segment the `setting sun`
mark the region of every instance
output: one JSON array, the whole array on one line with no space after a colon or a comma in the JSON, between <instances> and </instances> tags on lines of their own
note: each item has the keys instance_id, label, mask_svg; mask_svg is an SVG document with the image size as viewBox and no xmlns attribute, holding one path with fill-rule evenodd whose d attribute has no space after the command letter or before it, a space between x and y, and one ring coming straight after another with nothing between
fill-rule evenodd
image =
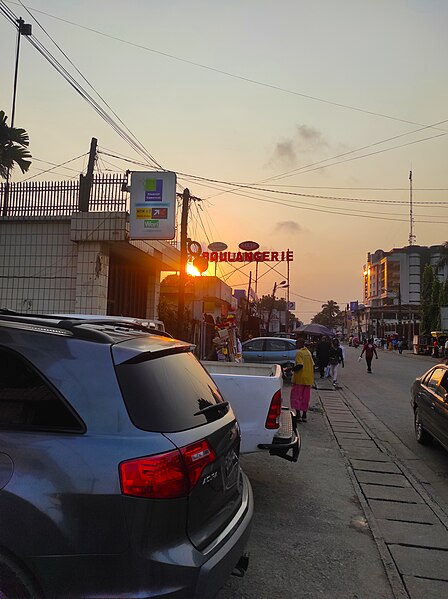
<instances>
[{"instance_id":1,"label":"setting sun","mask_svg":"<svg viewBox=\"0 0 448 599\"><path fill-rule=\"evenodd\" d=\"M187 274L191 276L201 276L201 274L197 268L192 264L191 263L187 263Z\"/></svg>"}]
</instances>

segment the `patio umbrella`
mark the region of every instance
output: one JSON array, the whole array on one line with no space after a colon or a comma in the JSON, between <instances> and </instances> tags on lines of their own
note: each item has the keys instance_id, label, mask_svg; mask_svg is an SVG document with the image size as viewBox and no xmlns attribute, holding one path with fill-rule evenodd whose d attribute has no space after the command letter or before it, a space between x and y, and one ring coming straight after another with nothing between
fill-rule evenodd
<instances>
[{"instance_id":1,"label":"patio umbrella","mask_svg":"<svg viewBox=\"0 0 448 599\"><path fill-rule=\"evenodd\" d=\"M332 337L336 335L332 330L325 326L320 324L310 323L312 324L303 325L293 331L296 333L299 332L305 333L311 335L324 335Z\"/></svg>"}]
</instances>

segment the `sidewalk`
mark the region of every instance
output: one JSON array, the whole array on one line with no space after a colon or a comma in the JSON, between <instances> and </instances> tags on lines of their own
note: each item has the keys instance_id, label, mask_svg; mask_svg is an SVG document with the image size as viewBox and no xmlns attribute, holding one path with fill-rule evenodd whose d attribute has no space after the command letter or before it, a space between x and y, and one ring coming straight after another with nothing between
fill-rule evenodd
<instances>
[{"instance_id":1,"label":"sidewalk","mask_svg":"<svg viewBox=\"0 0 448 599\"><path fill-rule=\"evenodd\" d=\"M313 391L308 423L299 425L302 438L302 450L297 465L263 454L255 454L242 457L241 462L252 483L255 499L255 515L249 550L251 555L249 569L243 580L231 578L217 599L317 599L392 599L398 596L393 594L378 548L365 517L345 460L326 421L317 393ZM284 398L288 396L290 388L284 387Z\"/></svg>"},{"instance_id":2,"label":"sidewalk","mask_svg":"<svg viewBox=\"0 0 448 599\"><path fill-rule=\"evenodd\" d=\"M329 424L352 473L353 481L392 584L395 595L417 599L436 599L448 596L448 517L431 493L429 482L415 475L415 470L405 458L411 453L395 435L354 395L347 388L337 392L329 390L326 382L321 384L318 392Z\"/></svg>"}]
</instances>

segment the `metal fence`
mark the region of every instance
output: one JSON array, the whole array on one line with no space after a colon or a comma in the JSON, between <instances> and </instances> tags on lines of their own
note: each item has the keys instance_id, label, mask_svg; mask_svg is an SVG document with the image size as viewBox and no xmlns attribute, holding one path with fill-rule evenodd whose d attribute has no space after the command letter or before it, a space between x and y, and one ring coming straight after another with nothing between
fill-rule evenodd
<instances>
[{"instance_id":1,"label":"metal fence","mask_svg":"<svg viewBox=\"0 0 448 599\"><path fill-rule=\"evenodd\" d=\"M37 181L29 181L14 183L9 183L9 190L6 210L3 210L5 199L5 183L0 184L0 215L12 217L25 217L68 216L79 210L79 180L41 182ZM129 193L125 190L127 183L127 177L122 174L103 174L94 175L89 205L89 211L129 211Z\"/></svg>"}]
</instances>

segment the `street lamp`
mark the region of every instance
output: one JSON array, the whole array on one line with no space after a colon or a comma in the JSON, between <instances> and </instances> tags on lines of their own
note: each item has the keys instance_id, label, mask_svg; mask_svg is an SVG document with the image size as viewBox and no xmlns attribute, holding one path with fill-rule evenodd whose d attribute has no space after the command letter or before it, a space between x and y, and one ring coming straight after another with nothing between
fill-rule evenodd
<instances>
[{"instance_id":1,"label":"street lamp","mask_svg":"<svg viewBox=\"0 0 448 599\"><path fill-rule=\"evenodd\" d=\"M275 296L276 290L280 288L284 288L288 287L288 283L284 280L279 283L275 282L274 284L272 293L271 298L271 303L268 315L267 324L266 329L268 335L269 333L269 327L273 308L275 300Z\"/></svg>"},{"instance_id":2,"label":"street lamp","mask_svg":"<svg viewBox=\"0 0 448 599\"><path fill-rule=\"evenodd\" d=\"M20 17L17 21L18 35L17 40L16 53L14 77L12 105L11 120L10 128L12 129L14 125L16 98L18 75L20 44L21 36L28 36L32 35L32 28L31 24L25 23L23 19ZM3 216L7 215L9 200L9 187L10 169L8 168L6 175L5 189L4 190Z\"/></svg>"}]
</instances>

